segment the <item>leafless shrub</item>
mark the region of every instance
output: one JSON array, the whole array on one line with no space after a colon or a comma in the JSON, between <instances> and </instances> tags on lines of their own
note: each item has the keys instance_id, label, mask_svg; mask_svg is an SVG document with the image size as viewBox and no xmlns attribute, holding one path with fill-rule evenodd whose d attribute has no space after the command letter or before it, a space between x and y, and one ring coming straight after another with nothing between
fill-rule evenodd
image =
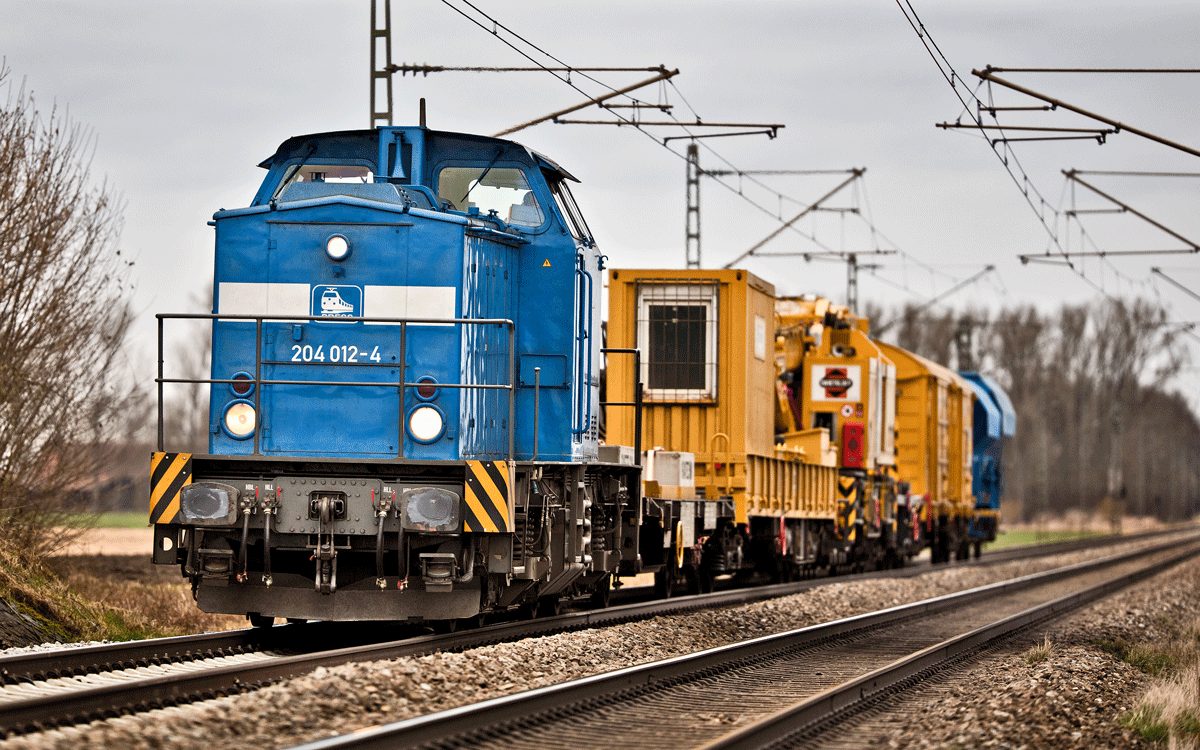
<instances>
[{"instance_id":1,"label":"leafless shrub","mask_svg":"<svg viewBox=\"0 0 1200 750\"><path fill-rule=\"evenodd\" d=\"M0 116L0 353L0 533L35 553L49 551L64 542L63 522L79 512L70 499L103 465L106 447L126 429L122 419L140 399L118 380L117 367L123 363L122 343L132 316L127 301L129 263L117 246L123 208L107 184L93 182L89 168L95 141L89 132L53 106L47 113L38 109L32 92L10 83ZM0 69L0 82L8 78L8 69Z\"/></svg>"}]
</instances>

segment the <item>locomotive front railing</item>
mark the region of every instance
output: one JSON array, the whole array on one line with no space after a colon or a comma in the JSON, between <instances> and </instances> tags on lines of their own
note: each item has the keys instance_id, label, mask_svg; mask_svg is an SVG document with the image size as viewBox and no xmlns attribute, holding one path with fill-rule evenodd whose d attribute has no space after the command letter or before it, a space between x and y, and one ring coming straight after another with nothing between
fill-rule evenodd
<instances>
[{"instance_id":1,"label":"locomotive front railing","mask_svg":"<svg viewBox=\"0 0 1200 750\"><path fill-rule=\"evenodd\" d=\"M404 459L404 395L408 388L423 387L429 383L407 382L406 343L407 325L497 325L507 329L508 383L437 383L437 388L460 389L506 390L508 415L507 460L514 461L516 358L513 320L506 319L349 317L262 315L207 314L201 313L164 313L156 315L158 323L157 428L157 450L164 451L164 385L169 384L217 384L252 383L255 423L253 435L253 455L261 455L260 436L263 424L260 403L261 386L280 385L367 387L395 387L400 389L398 416L399 438L397 456ZM368 323L400 326L400 362L322 362L315 366L398 368L400 373L399 382L327 380L298 380L262 379L262 365L314 365L310 362L263 360L262 354L263 322L278 323L327 322L332 320L341 323ZM251 382L245 379L189 378L166 378L164 372L164 324L166 320L195 320L255 322L256 333L254 378Z\"/></svg>"}]
</instances>

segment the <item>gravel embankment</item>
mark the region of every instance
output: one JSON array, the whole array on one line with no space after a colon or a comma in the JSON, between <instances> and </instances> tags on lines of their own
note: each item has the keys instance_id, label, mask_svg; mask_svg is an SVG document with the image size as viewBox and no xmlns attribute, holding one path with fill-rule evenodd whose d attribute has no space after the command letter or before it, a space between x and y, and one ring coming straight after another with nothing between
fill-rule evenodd
<instances>
[{"instance_id":1,"label":"gravel embankment","mask_svg":"<svg viewBox=\"0 0 1200 750\"><path fill-rule=\"evenodd\" d=\"M912 579L838 582L782 599L723 610L659 618L583 632L567 633L449 654L339 666L244 695L8 740L2 748L204 748L234 744L269 750L597 673L943 594L1117 551L1113 549L982 568L936 570ZM1184 565L1192 578L1173 571L1089 609L1048 634L1057 647L1049 660L1029 668L1021 656L1028 645L1001 657L1002 669L982 664L956 681L959 687L913 716L912 724L891 724L881 742L900 747L984 746L997 736L1005 739L996 747L1061 747L1078 731L1081 747L1129 747L1130 742L1112 720L1119 711L1131 706L1142 679L1132 669L1088 645L1101 632L1141 638L1165 612L1174 617L1195 616L1200 610L1195 584L1200 563Z\"/></svg>"}]
</instances>

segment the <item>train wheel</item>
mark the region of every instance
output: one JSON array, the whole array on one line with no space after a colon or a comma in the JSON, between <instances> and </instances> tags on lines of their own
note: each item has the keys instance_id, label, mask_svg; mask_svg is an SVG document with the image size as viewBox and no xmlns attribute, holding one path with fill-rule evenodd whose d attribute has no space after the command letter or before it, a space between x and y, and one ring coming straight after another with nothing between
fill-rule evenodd
<instances>
[{"instance_id":1,"label":"train wheel","mask_svg":"<svg viewBox=\"0 0 1200 750\"><path fill-rule=\"evenodd\" d=\"M612 574L607 574L597 582L597 586L590 599L591 605L595 608L606 608L610 605L612 590Z\"/></svg>"},{"instance_id":2,"label":"train wheel","mask_svg":"<svg viewBox=\"0 0 1200 750\"><path fill-rule=\"evenodd\" d=\"M691 595L711 593L713 589L713 577L710 571L701 566L689 566L685 571L688 594Z\"/></svg>"},{"instance_id":3,"label":"train wheel","mask_svg":"<svg viewBox=\"0 0 1200 750\"><path fill-rule=\"evenodd\" d=\"M789 562L781 562L780 582L789 583L795 581L799 575L795 565Z\"/></svg>"},{"instance_id":4,"label":"train wheel","mask_svg":"<svg viewBox=\"0 0 1200 750\"><path fill-rule=\"evenodd\" d=\"M538 603L538 617L553 617L559 615L563 610L563 601L558 595L550 595L539 598Z\"/></svg>"},{"instance_id":5,"label":"train wheel","mask_svg":"<svg viewBox=\"0 0 1200 750\"><path fill-rule=\"evenodd\" d=\"M247 618L251 626L255 628L265 628L273 626L275 618L271 616L265 616L256 612L247 613Z\"/></svg>"},{"instance_id":6,"label":"train wheel","mask_svg":"<svg viewBox=\"0 0 1200 750\"><path fill-rule=\"evenodd\" d=\"M460 630L468 630L477 629L484 626L485 622L485 615L481 613L472 617L463 618L457 619L457 628Z\"/></svg>"},{"instance_id":7,"label":"train wheel","mask_svg":"<svg viewBox=\"0 0 1200 750\"><path fill-rule=\"evenodd\" d=\"M535 601L522 603L517 609L517 615L520 620L531 620L536 618L538 611L538 603Z\"/></svg>"},{"instance_id":8,"label":"train wheel","mask_svg":"<svg viewBox=\"0 0 1200 750\"><path fill-rule=\"evenodd\" d=\"M655 593L657 598L668 598L672 596L675 583L676 574L674 569L667 566L665 566L654 573L654 583Z\"/></svg>"}]
</instances>

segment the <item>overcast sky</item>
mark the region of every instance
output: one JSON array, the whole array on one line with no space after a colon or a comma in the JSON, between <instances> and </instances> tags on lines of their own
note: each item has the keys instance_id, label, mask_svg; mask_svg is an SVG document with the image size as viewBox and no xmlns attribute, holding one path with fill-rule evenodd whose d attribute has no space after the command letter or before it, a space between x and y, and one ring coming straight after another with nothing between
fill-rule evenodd
<instances>
[{"instance_id":1,"label":"overcast sky","mask_svg":"<svg viewBox=\"0 0 1200 750\"><path fill-rule=\"evenodd\" d=\"M669 103L680 120L785 124L777 139L754 136L703 140L702 168L769 170L868 169L863 179L826 205L858 208L861 214L821 213L796 225L820 243L786 231L762 249L767 252L902 250L901 254L862 260L882 267L860 278L860 297L891 306L930 298L991 263L998 271L947 300L952 306L1032 303L1044 310L1109 295L1150 297L1169 305L1174 321L1200 320L1200 303L1149 271L1154 265L1190 289L1200 292L1200 261L1193 255L1084 261L1077 268L1019 263L1017 255L1058 251L1020 189L979 133L935 128L964 114L959 101L896 2L871 2L541 2L474 0L474 5L569 66L678 67L673 86L647 88L635 94L644 101ZM186 310L211 279L213 211L247 205L264 173L255 166L289 135L368 127L369 0L310 2L0 2L0 49L15 84L33 89L42 108L56 102L97 136L94 173L109 180L127 201L122 246L136 256L137 366L153 377L153 314ZM912 0L910 4L968 91L979 85L971 69L985 67L1195 67L1200 5L1188 2L979 2ZM612 267L684 266L686 142L669 145L630 128L546 124L510 136L555 159L582 180L575 193ZM545 73L444 73L394 79L396 124L414 123L422 96L433 128L489 134L579 102L582 95ZM1011 74L1010 81L1198 149L1195 114L1200 75ZM719 267L742 253L845 177L823 175L758 177L769 189L733 177L701 183L702 260ZM1107 140L1015 143L1016 160L1048 204L1042 213L1054 224L1052 209L1111 207L1084 189L1067 187L1061 169L1200 172L1197 158L1124 132ZM454 9L479 17L459 0L393 1L393 62L456 66L516 66L530 63ZM1190 240L1200 241L1199 179L1094 176L1093 184ZM845 301L845 265L789 259L749 259L741 263L788 293L818 292ZM1166 249L1188 246L1128 214L1089 215L1083 221L1092 250ZM1007 123L1089 128L1095 123L1061 112L1003 114ZM1060 245L1080 250L1080 225L1057 219ZM601 82L618 89L648 76L644 73L604 73ZM996 105L1029 105L1029 98L995 87ZM603 89L576 76L572 79L592 95ZM573 117L594 120L606 115L593 108Z\"/></svg>"}]
</instances>

